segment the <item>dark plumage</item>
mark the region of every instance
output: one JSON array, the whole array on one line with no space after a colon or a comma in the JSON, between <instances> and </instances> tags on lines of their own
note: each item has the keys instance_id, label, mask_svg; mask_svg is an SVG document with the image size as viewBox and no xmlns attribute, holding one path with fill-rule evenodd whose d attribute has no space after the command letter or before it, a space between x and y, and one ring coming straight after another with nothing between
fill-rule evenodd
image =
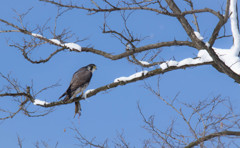
<instances>
[{"instance_id":1,"label":"dark plumage","mask_svg":"<svg viewBox=\"0 0 240 148\"><path fill-rule=\"evenodd\" d=\"M72 98L75 98L78 93L82 93L82 95L84 90L85 90L89 83L92 77L92 72L96 69L96 65L94 64L90 64L86 66L81 68L77 71L74 74L71 81L69 86L65 93L62 94L59 98L59 99L65 96L64 101L66 101ZM74 118L77 113L80 115L81 109L80 102L75 102L75 113Z\"/></svg>"}]
</instances>

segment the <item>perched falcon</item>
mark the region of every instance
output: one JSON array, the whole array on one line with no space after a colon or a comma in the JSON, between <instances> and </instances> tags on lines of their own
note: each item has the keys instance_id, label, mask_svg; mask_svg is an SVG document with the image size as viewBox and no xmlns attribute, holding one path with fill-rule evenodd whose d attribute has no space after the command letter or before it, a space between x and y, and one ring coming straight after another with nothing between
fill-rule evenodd
<instances>
[{"instance_id":1,"label":"perched falcon","mask_svg":"<svg viewBox=\"0 0 240 148\"><path fill-rule=\"evenodd\" d=\"M69 86L65 93L62 94L59 98L59 99L65 96L64 101L66 101L72 98L75 98L78 93L82 93L83 95L83 92L86 88L91 80L92 74L96 69L96 65L94 64L90 64L86 66L81 68L77 71L74 74L71 81ZM74 118L76 114L79 114L80 117L81 112L81 108L79 100L78 102L75 102L75 113Z\"/></svg>"}]
</instances>

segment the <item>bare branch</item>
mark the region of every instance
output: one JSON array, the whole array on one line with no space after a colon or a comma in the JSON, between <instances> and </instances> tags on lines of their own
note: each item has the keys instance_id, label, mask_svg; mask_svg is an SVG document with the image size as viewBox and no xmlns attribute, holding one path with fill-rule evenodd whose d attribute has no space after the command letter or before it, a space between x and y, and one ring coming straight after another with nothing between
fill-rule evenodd
<instances>
[{"instance_id":1,"label":"bare branch","mask_svg":"<svg viewBox=\"0 0 240 148\"><path fill-rule=\"evenodd\" d=\"M116 55L112 55L103 51L92 48L87 48L83 47L82 50L82 51L95 53L96 54L101 55L112 60L117 60L131 55L145 51L152 49L155 49L163 47L176 46L187 46L194 47L194 46L191 42L187 41L171 41L169 42L162 42L154 44L150 44L145 46L139 47L133 50L130 50L120 54Z\"/></svg>"},{"instance_id":2,"label":"bare branch","mask_svg":"<svg viewBox=\"0 0 240 148\"><path fill-rule=\"evenodd\" d=\"M199 25L197 19L197 17L195 13L193 13L194 23L196 27L196 29L200 34L200 30ZM187 3L188 1L188 4L190 5L192 12L194 9L193 4L191 0L185 0Z\"/></svg>"},{"instance_id":3,"label":"bare branch","mask_svg":"<svg viewBox=\"0 0 240 148\"><path fill-rule=\"evenodd\" d=\"M21 32L18 30L1 30L0 33L4 33L17 32Z\"/></svg>"},{"instance_id":4,"label":"bare branch","mask_svg":"<svg viewBox=\"0 0 240 148\"><path fill-rule=\"evenodd\" d=\"M22 148L24 146L22 144L23 140L21 139L19 135L17 136L19 148Z\"/></svg>"},{"instance_id":5,"label":"bare branch","mask_svg":"<svg viewBox=\"0 0 240 148\"><path fill-rule=\"evenodd\" d=\"M32 60L28 55L25 50L25 49L22 48L18 46L14 45L9 45L12 47L18 48L22 53L22 55L23 55L25 59L34 64L45 63L47 62L54 56L58 53L66 49L64 48L66 47L63 47L54 51L54 52L49 55L46 59L36 60Z\"/></svg>"},{"instance_id":6,"label":"bare branch","mask_svg":"<svg viewBox=\"0 0 240 148\"><path fill-rule=\"evenodd\" d=\"M8 75L9 76L4 76L4 75L0 73L0 76L6 80L10 86L8 86L6 92L4 93L0 93L0 97L13 97L13 100L17 103L18 107L19 108L15 111L10 111L0 108L0 112L5 113L2 115L5 117L1 117L0 120L4 120L7 119L12 118L17 115L20 111L23 111L24 115L28 116L29 117L37 117L44 116L48 114L53 111L53 108L52 108L42 111L38 109L34 111L30 111L28 108L30 104L34 103L35 99L35 97L38 93L42 92L47 89L55 86L57 85L53 85L49 87L44 88L41 90L36 94L31 94L30 89L33 89L29 87L28 87L25 89L19 85L17 81L13 79ZM3 115L7 114L6 116Z\"/></svg>"},{"instance_id":7,"label":"bare branch","mask_svg":"<svg viewBox=\"0 0 240 148\"><path fill-rule=\"evenodd\" d=\"M75 127L76 128L71 128L77 135L75 137L80 143L82 146L87 146L99 148L106 148L107 146L107 140L104 140L106 141L102 144L96 144L95 142L95 138L93 138L90 140L89 141L86 137L82 136L82 135L79 130Z\"/></svg>"},{"instance_id":8,"label":"bare branch","mask_svg":"<svg viewBox=\"0 0 240 148\"><path fill-rule=\"evenodd\" d=\"M99 55L104 56L104 57L112 60L116 60L130 56L135 54L138 53L153 49L162 48L160 47L179 46L185 46L194 47L194 45L192 42L186 41L171 41L169 42L163 42L157 43L135 48L132 50L127 51L117 55L113 55L109 53L105 52L101 50L93 49L95 48L82 47L81 52L90 52ZM81 51L73 49L71 49L63 44L58 44L50 39L47 38L39 35L35 35L31 32L25 29L22 29L16 25L15 25L4 20L0 19L0 21L8 25L17 29L18 29L18 31L24 34L26 34L50 44L60 47L60 48L56 50L52 53L45 59L37 60L32 60L29 56L28 58L28 54L25 49L31 47L27 44L22 46L14 44L15 45L10 45L10 46L18 48L22 53L25 59L26 59L32 63L34 63L36 64L48 62L52 57L61 51L68 49L72 51L79 52ZM132 43L133 42L137 39L133 39L131 35L130 34L131 39L128 39L121 34L117 32L112 30L106 32L104 28L104 32L107 33L113 33L119 35L119 36L127 41L127 43L131 43L133 47L134 46ZM37 44L32 47L38 46L38 44ZM151 66L153 65L149 65L149 67ZM157 63L153 64L154 65Z\"/></svg>"},{"instance_id":9,"label":"bare branch","mask_svg":"<svg viewBox=\"0 0 240 148\"><path fill-rule=\"evenodd\" d=\"M213 133L209 135L208 135L198 139L198 140L191 143L184 148L191 148L198 145L202 142L207 141L213 138L224 136L240 136L240 132L236 131L225 131L221 132Z\"/></svg>"},{"instance_id":10,"label":"bare branch","mask_svg":"<svg viewBox=\"0 0 240 148\"><path fill-rule=\"evenodd\" d=\"M160 6L161 10L150 7L147 7L151 4L153 4L154 3L150 3L146 5L144 5L144 1L142 4L140 3L135 2L131 4L127 3L123 1L123 3L128 5L127 7L120 7L114 6L108 2L109 1L103 0L111 7L109 8L102 8L98 7L97 9L95 8L88 8L83 6L79 6L70 4L64 4L60 2L57 2L53 0L39 0L41 1L56 5L62 7L70 8L74 8L83 10L87 10L87 11L96 13L99 12L112 12L116 11L133 10L143 10L155 12L158 14L161 14L176 17L181 15L182 16L190 14L198 13L207 12L211 13L219 18L222 18L222 15L215 11L211 9L207 8L196 10L186 11L178 14L172 13L171 13L168 11L163 7L162 6L158 0L158 4L159 3L161 7ZM136 7L131 7L130 5L136 5Z\"/></svg>"}]
</instances>

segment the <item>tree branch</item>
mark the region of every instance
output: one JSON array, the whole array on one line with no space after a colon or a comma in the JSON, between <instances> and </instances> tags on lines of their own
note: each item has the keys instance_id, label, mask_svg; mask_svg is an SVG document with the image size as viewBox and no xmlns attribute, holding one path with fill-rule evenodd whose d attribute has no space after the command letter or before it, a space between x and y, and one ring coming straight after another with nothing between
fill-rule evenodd
<instances>
[{"instance_id":1,"label":"tree branch","mask_svg":"<svg viewBox=\"0 0 240 148\"><path fill-rule=\"evenodd\" d=\"M167 42L163 42L152 44L151 44L144 46L139 47L134 49L135 50L130 50L117 55L113 55L100 50L99 50L92 48L88 48L84 47L83 46L82 51L94 53L105 57L112 60L116 60L121 59L125 57L127 57L131 55L145 51L152 49L155 49L163 47L178 46L185 46L194 47L194 44L192 42L186 41L171 41Z\"/></svg>"},{"instance_id":2,"label":"tree branch","mask_svg":"<svg viewBox=\"0 0 240 148\"><path fill-rule=\"evenodd\" d=\"M207 141L213 138L224 136L240 136L240 132L236 131L225 131L221 132L213 133L209 135L208 135L198 139L198 140L195 141L184 147L187 148L191 148L198 145L203 142L206 141Z\"/></svg>"},{"instance_id":3,"label":"tree branch","mask_svg":"<svg viewBox=\"0 0 240 148\"><path fill-rule=\"evenodd\" d=\"M197 13L207 12L211 13L219 18L220 18L224 17L219 13L209 8L199 9L195 10L185 11L181 13L177 14L168 12L166 8L160 7L162 9L157 9L150 7L146 7L149 5L141 5L138 3L136 3L132 4L137 6L135 7L131 7L130 4L125 3L128 6L126 7L120 7L114 6L108 2L106 0L105 3L111 8L100 8L98 5L98 8L88 8L83 6L79 6L70 4L64 4L60 2L57 2L53 0L38 0L41 1L46 2L52 4L62 7L70 8L74 8L83 10L87 10L87 11L96 13L99 12L112 12L117 11L134 10L143 10L155 12L159 14L161 14L176 17L182 15L182 16ZM124 2L124 1L122 2L123 4Z\"/></svg>"},{"instance_id":4,"label":"tree branch","mask_svg":"<svg viewBox=\"0 0 240 148\"><path fill-rule=\"evenodd\" d=\"M46 59L36 60L32 60L32 59L28 57L27 53L25 51L24 47L26 48L27 46L22 47L14 45L9 45L13 47L19 48L25 58L26 59L32 63L38 64L39 63L44 63L48 61L55 55L59 52L64 50L65 49L69 49L70 51L81 52L90 52L99 55L104 56L104 57L112 60L116 60L120 59L145 51L153 49L161 48L161 47L180 46L187 46L195 48L194 44L192 42L186 41L175 41L177 40L166 42L161 42L153 44L151 44L135 48L134 50L129 50L120 54L116 55L113 55L109 53L99 50L93 48L83 47L82 46L81 51L75 49L71 49L63 44L58 44L52 40L40 35L36 35L32 33L32 32L25 29L21 29L20 27L9 22L5 20L1 19L0 20L0 21L8 25L17 29L18 29L18 31L24 34L29 35L44 41L50 44L56 45L57 46L62 48L58 49L49 55Z\"/></svg>"},{"instance_id":5,"label":"tree branch","mask_svg":"<svg viewBox=\"0 0 240 148\"><path fill-rule=\"evenodd\" d=\"M177 17L179 21L182 25L188 35L191 39L193 43L195 43L196 48L199 49L206 49L213 60L215 64L214 66L217 66L216 70L217 69L221 71L219 72L223 72L232 78L238 83L240 83L240 76L230 69L218 56L214 51L212 47L217 37L219 32L223 25L227 22L228 18L228 14L226 14L224 18L225 19L220 19L213 32L211 37L209 41L210 46L208 48L205 43L198 39L194 33L193 29L192 28L185 17L183 16L179 16ZM181 13L181 11L173 0L165 0L168 4L170 8L174 13L179 14ZM227 2L227 4L226 13L229 12L229 0Z\"/></svg>"},{"instance_id":6,"label":"tree branch","mask_svg":"<svg viewBox=\"0 0 240 148\"><path fill-rule=\"evenodd\" d=\"M69 104L78 101L83 100L87 98L89 98L103 91L120 86L120 85L124 85L141 80L151 77L156 75L163 74L170 71L180 69L184 69L188 67L190 67L202 65L212 64L212 62L205 62L203 63L193 64L178 66L170 66L163 70L160 68L161 69L157 69L147 72L146 74L142 74L142 76L134 78L130 80L126 81L121 81L108 84L93 90L90 92L85 95L87 96L82 95L78 97L76 97L67 101L61 100L62 101L53 102L42 104L36 104L36 105L44 107L51 107L60 105Z\"/></svg>"}]
</instances>

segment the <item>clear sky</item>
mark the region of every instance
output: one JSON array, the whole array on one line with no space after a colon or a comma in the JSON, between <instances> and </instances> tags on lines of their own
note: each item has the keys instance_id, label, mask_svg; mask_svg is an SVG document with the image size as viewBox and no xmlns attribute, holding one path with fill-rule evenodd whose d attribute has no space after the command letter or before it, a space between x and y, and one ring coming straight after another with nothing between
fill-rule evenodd
<instances>
[{"instance_id":1,"label":"clear sky","mask_svg":"<svg viewBox=\"0 0 240 148\"><path fill-rule=\"evenodd\" d=\"M151 138L150 134L142 128L143 124L142 119L137 108L137 102L139 102L143 112L146 116L155 115L157 123L163 128L168 126L172 120L178 117L170 109L170 108L144 88L144 80L124 86L120 86L94 96L85 101L81 101L83 111L82 115L79 119L73 118L74 112L74 104L65 105L54 107L55 111L44 117L32 118L27 117L20 113L13 118L4 121L0 121L0 147L12 148L17 147L17 136L19 135L23 140L23 148L32 148L37 141L47 141L52 148L58 142L59 148L70 147L77 147L78 141L74 138L75 134L70 128L77 127L82 134L89 138L96 137L97 141L102 142L107 138L110 140L116 140L116 135L123 132L130 145L138 147L142 145L142 139ZM49 102L57 100L60 95L66 90L71 80L73 73L81 67L93 63L97 65L98 70L94 72L91 82L87 89L93 89L113 82L115 78L123 76L128 76L143 69L130 63L125 59L113 61L91 53L80 53L64 51L53 57L49 62L42 64L32 64L26 60L17 49L8 46L7 41L12 42L20 42L23 36L19 33L4 34L0 33L0 72L6 75L10 72L12 77L17 79L24 87L33 83L33 87L37 91L54 83L59 82L60 86L46 91L37 96L38 99L45 100ZM229 98L233 104L234 109L239 113L239 95L240 89L239 85L226 75L220 73L210 66L198 66L200 67L190 68L183 70L172 71L160 76L160 89L162 97L168 98L172 98L179 92L178 99L182 101L193 102L220 95L224 98ZM81 39L88 37L88 40L78 44L84 47L90 45L97 49L117 54L123 52L125 48L118 40L114 39L111 35L103 34L100 28L103 22L103 14L87 15L85 11L73 10L64 14L58 22L57 31L60 32L63 28L67 28ZM186 34L176 19L142 11L138 12L136 10L130 18L129 23L130 28L138 35L149 36L141 45L152 43L156 43L158 41L185 40ZM20 13L26 12L28 8L34 7L27 16L23 22L33 29L37 24L43 25L48 18L52 18L49 22L49 26L54 27L54 17L57 11L56 7L36 0L26 1L12 0L10 1L2 1L0 7L0 18L4 19L10 22L17 24L15 19L16 15L15 10ZM177 60L181 60L188 57L193 57L197 54L196 50L184 47L173 47L164 49L161 54L161 59L168 60L173 57ZM213 16L204 14L199 17L202 35L207 40L216 21ZM222 5L222 0L202 0L198 3L197 8L205 8L205 4L213 9L220 9ZM118 14L108 17L108 22L114 29L118 30L124 26ZM46 57L48 53L54 51L54 46L46 46L46 48L40 48L32 54L32 58ZM7 97L1 98L0 107L11 110L17 109L16 104ZM229 48L232 44L231 38L217 41L214 46L221 48ZM158 76L146 79L145 81L156 87ZM0 85L1 87L7 83L0 78ZM32 105L29 107L34 110L40 108ZM45 36L52 38L50 33L46 32ZM227 24L228 32L230 27L228 22ZM7 27L1 24L0 28Z\"/></svg>"}]
</instances>

